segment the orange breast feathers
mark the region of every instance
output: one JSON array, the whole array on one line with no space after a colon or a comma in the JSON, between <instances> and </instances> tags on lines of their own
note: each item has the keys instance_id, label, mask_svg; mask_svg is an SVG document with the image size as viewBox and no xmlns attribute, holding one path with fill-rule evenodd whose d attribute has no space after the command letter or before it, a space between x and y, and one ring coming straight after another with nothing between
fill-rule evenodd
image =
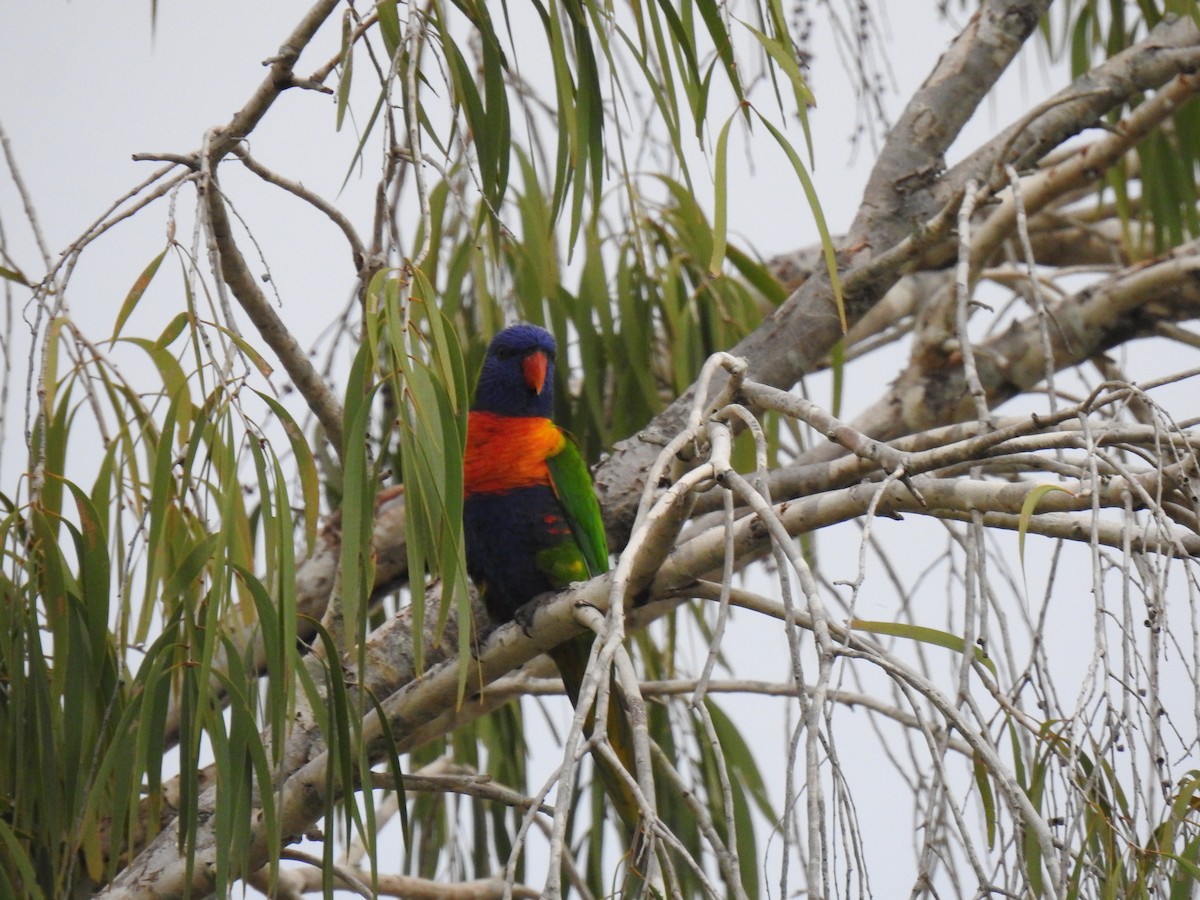
<instances>
[{"instance_id":1,"label":"orange breast feathers","mask_svg":"<svg viewBox=\"0 0 1200 900\"><path fill-rule=\"evenodd\" d=\"M498 493L539 485L550 486L550 477L545 461L562 449L566 439L561 430L549 419L537 417L511 417L488 412L473 411L469 413L464 472L464 488L467 495L481 493Z\"/></svg>"}]
</instances>

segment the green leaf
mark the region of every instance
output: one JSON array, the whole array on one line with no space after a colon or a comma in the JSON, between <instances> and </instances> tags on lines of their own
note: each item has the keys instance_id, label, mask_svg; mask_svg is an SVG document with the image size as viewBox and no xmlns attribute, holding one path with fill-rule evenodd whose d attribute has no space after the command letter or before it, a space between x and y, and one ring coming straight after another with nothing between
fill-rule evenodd
<instances>
[{"instance_id":1,"label":"green leaf","mask_svg":"<svg viewBox=\"0 0 1200 900\"><path fill-rule=\"evenodd\" d=\"M163 330L155 342L155 346L159 349L164 349L174 342L187 326L191 325L193 320L190 313L185 311L180 313L173 318Z\"/></svg>"},{"instance_id":2,"label":"green leaf","mask_svg":"<svg viewBox=\"0 0 1200 900\"><path fill-rule=\"evenodd\" d=\"M320 512L320 482L316 462L309 445L302 431L285 407L272 397L262 392L254 391L265 402L283 427L289 441L301 488L301 504L305 525L305 540L307 552L311 553L314 545Z\"/></svg>"},{"instance_id":3,"label":"green leaf","mask_svg":"<svg viewBox=\"0 0 1200 900\"><path fill-rule=\"evenodd\" d=\"M697 0L696 5L707 27L727 76L740 104L746 100L745 94L735 59L730 35L721 17L720 6L715 0Z\"/></svg>"},{"instance_id":4,"label":"green leaf","mask_svg":"<svg viewBox=\"0 0 1200 900\"><path fill-rule=\"evenodd\" d=\"M206 537L194 545L163 585L163 598L173 598L185 595L197 580L214 556L214 551L221 539L220 535L214 534Z\"/></svg>"},{"instance_id":5,"label":"green leaf","mask_svg":"<svg viewBox=\"0 0 1200 900\"><path fill-rule=\"evenodd\" d=\"M386 90L381 89L377 97L376 102L368 119L347 169L346 173L341 184L341 189L345 188L354 172L356 166L360 163L364 149L373 132L374 127L389 95Z\"/></svg>"},{"instance_id":6,"label":"green leaf","mask_svg":"<svg viewBox=\"0 0 1200 900\"><path fill-rule=\"evenodd\" d=\"M26 287L32 288L33 286L24 275L18 270L0 266L0 278L15 282Z\"/></svg>"},{"instance_id":7,"label":"green leaf","mask_svg":"<svg viewBox=\"0 0 1200 900\"><path fill-rule=\"evenodd\" d=\"M372 542L377 474L371 463L367 437L370 424L372 402L380 383L368 387L370 376L367 363L374 357L367 344L362 344L356 354L346 391L346 426L342 459L344 464L342 506L341 599L345 632L337 637L346 643L338 651L343 652L352 646L360 646L366 623L365 616L366 606L374 581L374 559Z\"/></svg>"},{"instance_id":8,"label":"green leaf","mask_svg":"<svg viewBox=\"0 0 1200 900\"><path fill-rule=\"evenodd\" d=\"M706 103L708 88L717 63L716 59L708 66L705 76L700 77L693 30L686 27L670 0L658 0L658 4L647 4L647 13L653 15L656 8L661 11L674 41L671 48L681 62L680 70L696 124L696 135L698 139L702 136L706 112ZM655 33L657 52L660 60L667 59L667 47L662 38L661 27L655 18L652 22ZM668 92L674 94L670 66L662 66L662 83L656 86L664 96ZM679 117L672 97L673 120ZM655 79L647 72L649 82L654 85Z\"/></svg>"},{"instance_id":9,"label":"green leaf","mask_svg":"<svg viewBox=\"0 0 1200 900\"><path fill-rule=\"evenodd\" d=\"M753 258L736 246L730 245L726 251L727 258L744 280L755 288L773 307L782 304L787 298L787 293L780 281L766 265Z\"/></svg>"},{"instance_id":10,"label":"green leaf","mask_svg":"<svg viewBox=\"0 0 1200 900\"><path fill-rule=\"evenodd\" d=\"M714 221L712 237L712 254L708 264L708 272L714 278L720 275L723 267L726 251L727 229L727 184L727 146L730 127L736 116L736 112L726 120L719 134L716 146L714 169Z\"/></svg>"},{"instance_id":11,"label":"green leaf","mask_svg":"<svg viewBox=\"0 0 1200 900\"><path fill-rule=\"evenodd\" d=\"M60 350L59 344L63 327L68 324L68 320L60 316L51 321L48 328L44 345L45 351L41 372L46 391L42 406L42 413L47 418L51 417L57 400L56 393L59 384L58 373L58 358Z\"/></svg>"},{"instance_id":12,"label":"green leaf","mask_svg":"<svg viewBox=\"0 0 1200 900\"><path fill-rule=\"evenodd\" d=\"M21 879L18 883L20 891L9 881L10 896L25 896L34 900L40 900L45 896L39 887L37 876L25 847L4 819L0 817L0 845L6 851L3 855L3 859L15 867L16 873ZM0 865L0 877L7 882L6 867Z\"/></svg>"},{"instance_id":13,"label":"green leaf","mask_svg":"<svg viewBox=\"0 0 1200 900\"><path fill-rule=\"evenodd\" d=\"M967 651L965 641L961 636L932 628L905 623L852 619L849 624L849 628L870 633L898 637L948 649L964 655ZM974 659L986 666L993 675L998 674L994 663L979 647L970 647Z\"/></svg>"},{"instance_id":14,"label":"green leaf","mask_svg":"<svg viewBox=\"0 0 1200 900\"><path fill-rule=\"evenodd\" d=\"M763 48L783 72L792 86L796 109L805 137L810 165L816 166L807 115L808 107L815 105L815 98L805 82L796 56L780 41L743 22L742 24L754 35ZM776 69L772 68L771 73L775 75Z\"/></svg>"},{"instance_id":15,"label":"green leaf","mask_svg":"<svg viewBox=\"0 0 1200 900\"><path fill-rule=\"evenodd\" d=\"M1060 491L1074 496L1072 492L1063 486L1055 484L1043 484L1034 487L1023 501L1018 521L1018 553L1023 576L1025 579L1024 545L1027 531L1037 505L1045 495L1053 491ZM1026 584L1026 594L1028 589Z\"/></svg>"},{"instance_id":16,"label":"green leaf","mask_svg":"<svg viewBox=\"0 0 1200 900\"><path fill-rule=\"evenodd\" d=\"M102 652L109 642L109 611L111 580L111 569L107 545L107 537L98 512L85 492L73 483L66 480L66 485L74 496L81 526L76 547L84 609L87 620L91 650L97 663L103 663ZM93 670L91 680L94 686L99 673Z\"/></svg>"},{"instance_id":17,"label":"green leaf","mask_svg":"<svg viewBox=\"0 0 1200 900\"><path fill-rule=\"evenodd\" d=\"M117 339L126 321L136 307L158 270L169 247L165 248L147 264L130 289L117 315L111 340Z\"/></svg>"},{"instance_id":18,"label":"green leaf","mask_svg":"<svg viewBox=\"0 0 1200 900\"><path fill-rule=\"evenodd\" d=\"M986 827L987 843L989 850L994 849L997 822L995 798L992 789L988 769L981 759L975 757L973 761L973 766L975 782L979 791Z\"/></svg>"},{"instance_id":19,"label":"green leaf","mask_svg":"<svg viewBox=\"0 0 1200 900\"><path fill-rule=\"evenodd\" d=\"M264 378L269 378L275 370L250 343L240 334L218 323L201 320L201 324L207 325L216 328L229 338L250 361Z\"/></svg>"},{"instance_id":20,"label":"green leaf","mask_svg":"<svg viewBox=\"0 0 1200 900\"><path fill-rule=\"evenodd\" d=\"M820 236L823 253L843 333L847 330L846 316L836 257L836 250L817 195L815 187L801 159L784 135L767 119L755 110L755 113L787 155L802 186Z\"/></svg>"},{"instance_id":21,"label":"green leaf","mask_svg":"<svg viewBox=\"0 0 1200 900\"><path fill-rule=\"evenodd\" d=\"M845 339L839 339L830 350L830 367L832 376L831 395L831 414L836 417L841 416L845 382L844 376L845 356Z\"/></svg>"},{"instance_id":22,"label":"green leaf","mask_svg":"<svg viewBox=\"0 0 1200 900\"><path fill-rule=\"evenodd\" d=\"M380 30L389 59L394 59L402 38L402 34L398 16L398 0L378 0L375 7L379 22Z\"/></svg>"},{"instance_id":23,"label":"green leaf","mask_svg":"<svg viewBox=\"0 0 1200 900\"><path fill-rule=\"evenodd\" d=\"M339 60L341 69L337 93L335 128L339 132L342 127L345 114L348 104L353 74L353 62L354 44L353 37L355 29L352 11L347 10L343 16L342 29L342 41Z\"/></svg>"}]
</instances>

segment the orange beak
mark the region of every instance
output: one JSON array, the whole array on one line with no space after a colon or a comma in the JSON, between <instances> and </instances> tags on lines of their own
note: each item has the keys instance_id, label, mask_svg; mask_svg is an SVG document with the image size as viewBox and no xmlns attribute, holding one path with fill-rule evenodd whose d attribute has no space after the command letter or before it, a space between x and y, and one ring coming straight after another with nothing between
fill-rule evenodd
<instances>
[{"instance_id":1,"label":"orange beak","mask_svg":"<svg viewBox=\"0 0 1200 900\"><path fill-rule=\"evenodd\" d=\"M544 352L537 350L524 357L522 364L526 385L537 394L542 393L548 369L548 359Z\"/></svg>"}]
</instances>

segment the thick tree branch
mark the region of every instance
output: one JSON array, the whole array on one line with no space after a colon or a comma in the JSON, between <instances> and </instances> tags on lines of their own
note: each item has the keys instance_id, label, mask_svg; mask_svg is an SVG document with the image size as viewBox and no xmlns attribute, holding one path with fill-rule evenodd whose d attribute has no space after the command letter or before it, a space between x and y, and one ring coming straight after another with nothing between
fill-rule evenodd
<instances>
[{"instance_id":1,"label":"thick tree branch","mask_svg":"<svg viewBox=\"0 0 1200 900\"><path fill-rule=\"evenodd\" d=\"M799 535L861 517L875 504L878 515L893 517L909 512L969 522L972 512L982 513L985 525L1018 530L1024 502L1039 486L1033 481L1004 482L918 476L912 480L926 502L922 504L900 482L869 483L780 503L775 509L790 535ZM1158 472L1148 472L1131 480L1115 477L1096 489L1079 483L1068 492L1052 492L1039 499L1036 513L1026 523L1027 532L1087 543L1093 532L1090 514L1094 501L1102 508L1124 509L1127 495L1155 494L1162 485ZM686 593L697 578L710 578L720 572L725 550L725 526L715 526L683 543L666 561L651 589L652 597ZM1131 543L1135 552L1156 552L1183 557L1200 553L1200 535L1176 530L1169 533L1138 537ZM740 567L766 554L771 540L759 520L748 516L735 525L735 545ZM1128 538L1120 522L1101 524L1096 531L1098 543L1121 549ZM1145 508L1140 499L1134 502L1134 508ZM875 494L882 490L885 496L877 500ZM1069 515L1087 512L1087 516Z\"/></svg>"},{"instance_id":2,"label":"thick tree branch","mask_svg":"<svg viewBox=\"0 0 1200 900\"><path fill-rule=\"evenodd\" d=\"M1044 359L1036 314L1014 323L1006 331L976 345L980 376L991 408L1038 385L1044 378L1048 361L1055 372L1076 365L1119 344L1154 333L1162 322L1179 322L1200 316L1200 243L1182 246L1160 259L1119 272L1090 287L1050 305L1052 361ZM856 418L853 427L887 442L902 435L968 419L975 414L966 392L962 368L953 346L930 343L919 353L882 398ZM810 461L829 457L830 450L822 447Z\"/></svg>"},{"instance_id":3,"label":"thick tree branch","mask_svg":"<svg viewBox=\"0 0 1200 900\"><path fill-rule=\"evenodd\" d=\"M1004 185L1003 166L1012 162L1019 170L1031 167L1067 139L1100 122L1105 113L1146 91L1156 89L1179 74L1194 74L1200 66L1200 35L1194 21L1187 17L1177 17L1164 20L1143 40L1094 67L1052 98L1039 106L1035 117L1025 116L947 172L938 193L940 202L948 202L954 191L971 178L987 182L994 191Z\"/></svg>"},{"instance_id":4,"label":"thick tree branch","mask_svg":"<svg viewBox=\"0 0 1200 900\"><path fill-rule=\"evenodd\" d=\"M1114 128L1114 134L1082 148L1067 160L1039 172L1021 184L1021 195L1027 214L1036 213L1060 197L1095 183L1132 148L1142 141L1200 90L1200 76L1192 72L1183 72L1170 81L1151 99L1142 104ZM977 270L995 255L1001 243L1012 235L1016 227L1017 213L1014 194L1010 189L1004 196L998 209L989 215L982 229L973 237L971 249L972 270ZM1194 65L1200 65L1200 47L1193 48Z\"/></svg>"},{"instance_id":5,"label":"thick tree branch","mask_svg":"<svg viewBox=\"0 0 1200 900\"><path fill-rule=\"evenodd\" d=\"M852 328L920 255L922 265L945 266L953 257L948 214L969 177L1003 180L1003 158L1027 162L1097 121L1109 109L1200 65L1200 36L1190 19L1167 22L1143 42L1097 67L1045 105L1037 121L1023 121L949 172L942 173L941 154L1029 34L1046 3L985 3L911 100L880 155L841 257L849 321ZM805 279L777 312L732 351L750 360L750 379L775 386L788 387L805 372L814 370L840 336L828 279L820 274ZM622 546L632 523L634 498L640 495L643 476L658 446L677 431L692 395L688 393L657 417L643 432L619 444L597 471L597 484L609 516L610 542ZM863 427L867 433L893 436L902 428L879 432Z\"/></svg>"},{"instance_id":6,"label":"thick tree branch","mask_svg":"<svg viewBox=\"0 0 1200 900\"><path fill-rule=\"evenodd\" d=\"M890 134L876 164L840 262L848 277L910 234L915 223L929 218L930 199L943 165L942 156L966 120L1032 33L1049 0L988 0L952 44L906 108ZM827 275L807 280L776 313L731 351L751 362L750 379L786 389L821 360L842 335ZM596 473L597 489L609 516L610 544L623 547L633 522L634 510L646 474L659 446L678 431L693 400L690 390L661 414L640 434L618 444ZM845 295L849 323L857 322L897 280L902 257L894 265L873 273Z\"/></svg>"}]
</instances>

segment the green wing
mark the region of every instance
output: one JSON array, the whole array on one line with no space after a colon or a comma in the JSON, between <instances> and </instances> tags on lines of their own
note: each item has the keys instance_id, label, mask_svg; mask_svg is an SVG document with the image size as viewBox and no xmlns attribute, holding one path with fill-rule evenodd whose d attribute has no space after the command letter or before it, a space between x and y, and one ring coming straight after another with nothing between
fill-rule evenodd
<instances>
[{"instance_id":1,"label":"green wing","mask_svg":"<svg viewBox=\"0 0 1200 900\"><path fill-rule=\"evenodd\" d=\"M566 439L562 450L546 460L553 489L562 507L576 541L565 542L553 552L557 559L542 561L551 563L550 568L560 575L584 562L591 577L609 570L609 561L607 545L600 508L589 471L575 443L565 434ZM580 689L591 653L594 636L589 630L548 651L559 669L572 704L578 706ZM631 836L631 847L636 845L640 814L634 794L607 757L596 755L596 765L612 805L625 824ZM627 772L635 772L632 729L619 699L619 691L614 687L610 690L607 731L610 743ZM586 734L592 735L595 714L589 713L584 726Z\"/></svg>"},{"instance_id":2,"label":"green wing","mask_svg":"<svg viewBox=\"0 0 1200 900\"><path fill-rule=\"evenodd\" d=\"M565 512L567 521L582 552L589 577L609 571L609 559L607 543L600 508L589 471L575 443L566 434L563 449L546 460L553 489Z\"/></svg>"}]
</instances>

